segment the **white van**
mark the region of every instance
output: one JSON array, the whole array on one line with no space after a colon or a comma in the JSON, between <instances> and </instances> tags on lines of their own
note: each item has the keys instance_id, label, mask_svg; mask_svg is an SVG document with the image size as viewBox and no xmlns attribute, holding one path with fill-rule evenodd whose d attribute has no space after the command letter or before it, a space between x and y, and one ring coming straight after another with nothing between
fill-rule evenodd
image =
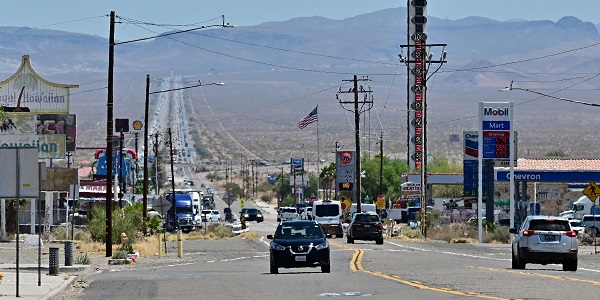
<instances>
[{"instance_id":1,"label":"white van","mask_svg":"<svg viewBox=\"0 0 600 300\"><path fill-rule=\"evenodd\" d=\"M316 222L320 224L322 229L325 234L329 233L337 238L343 237L342 220L343 222L343 213L340 201L324 200L318 200L313 202L313 208L312 212L313 218Z\"/></svg>"}]
</instances>

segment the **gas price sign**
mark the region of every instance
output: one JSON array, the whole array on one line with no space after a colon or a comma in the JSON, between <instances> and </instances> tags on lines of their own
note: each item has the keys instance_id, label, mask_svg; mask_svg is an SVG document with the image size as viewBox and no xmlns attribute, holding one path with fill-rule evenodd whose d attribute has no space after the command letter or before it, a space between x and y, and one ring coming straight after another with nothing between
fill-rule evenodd
<instances>
[{"instance_id":1,"label":"gas price sign","mask_svg":"<svg viewBox=\"0 0 600 300\"><path fill-rule=\"evenodd\" d=\"M510 131L483 131L483 159L492 159L496 158L501 159L508 159L510 154Z\"/></svg>"}]
</instances>

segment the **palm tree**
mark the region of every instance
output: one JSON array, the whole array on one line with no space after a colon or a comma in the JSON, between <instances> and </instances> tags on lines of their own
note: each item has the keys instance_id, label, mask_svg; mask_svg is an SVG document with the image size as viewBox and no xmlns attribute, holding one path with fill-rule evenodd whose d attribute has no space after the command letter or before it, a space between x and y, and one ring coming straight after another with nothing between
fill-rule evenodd
<instances>
[{"instance_id":1,"label":"palm tree","mask_svg":"<svg viewBox=\"0 0 600 300\"><path fill-rule=\"evenodd\" d=\"M321 186L324 187L324 195L325 199L331 199L332 186L335 181L336 171L336 165L333 161L329 165L323 168L319 176L319 178L321 181Z\"/></svg>"}]
</instances>

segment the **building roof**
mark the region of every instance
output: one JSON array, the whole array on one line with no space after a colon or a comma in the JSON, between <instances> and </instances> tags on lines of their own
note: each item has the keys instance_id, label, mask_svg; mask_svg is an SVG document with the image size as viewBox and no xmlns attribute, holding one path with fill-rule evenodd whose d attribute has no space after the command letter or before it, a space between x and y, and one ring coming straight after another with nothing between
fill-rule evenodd
<instances>
[{"instance_id":1,"label":"building roof","mask_svg":"<svg viewBox=\"0 0 600 300\"><path fill-rule=\"evenodd\" d=\"M596 171L600 170L600 158L596 158L554 157L540 157L538 158L521 158L517 160L517 166L515 170L570 170L574 171L579 170Z\"/></svg>"}]
</instances>

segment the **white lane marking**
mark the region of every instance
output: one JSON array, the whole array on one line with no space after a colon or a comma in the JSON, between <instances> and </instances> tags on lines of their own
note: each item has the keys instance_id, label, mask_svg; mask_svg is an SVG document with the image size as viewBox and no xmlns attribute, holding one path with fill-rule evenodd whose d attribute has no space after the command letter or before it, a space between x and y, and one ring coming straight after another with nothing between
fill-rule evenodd
<instances>
[{"instance_id":1,"label":"white lane marking","mask_svg":"<svg viewBox=\"0 0 600 300\"><path fill-rule=\"evenodd\" d=\"M411 249L413 250L425 252L433 252L452 255L468 257L476 258L480 258L493 260L504 261L509 261L512 259L507 259L490 257L460 253L446 251L432 250L425 249L421 248L406 246L395 243L394 242L386 241L387 243L403 248Z\"/></svg>"},{"instance_id":2,"label":"white lane marking","mask_svg":"<svg viewBox=\"0 0 600 300\"><path fill-rule=\"evenodd\" d=\"M414 250L418 251L429 252L433 252L452 255L468 257L479 258L494 260L503 261L511 261L512 259L513 258L508 259L496 258L476 255L472 255L460 253L445 251L431 250L415 247L406 246L395 243L394 242L386 241L387 243L400 247ZM599 270L584 268L579 267L578 270L582 270L592 272L600 273L600 270Z\"/></svg>"}]
</instances>

